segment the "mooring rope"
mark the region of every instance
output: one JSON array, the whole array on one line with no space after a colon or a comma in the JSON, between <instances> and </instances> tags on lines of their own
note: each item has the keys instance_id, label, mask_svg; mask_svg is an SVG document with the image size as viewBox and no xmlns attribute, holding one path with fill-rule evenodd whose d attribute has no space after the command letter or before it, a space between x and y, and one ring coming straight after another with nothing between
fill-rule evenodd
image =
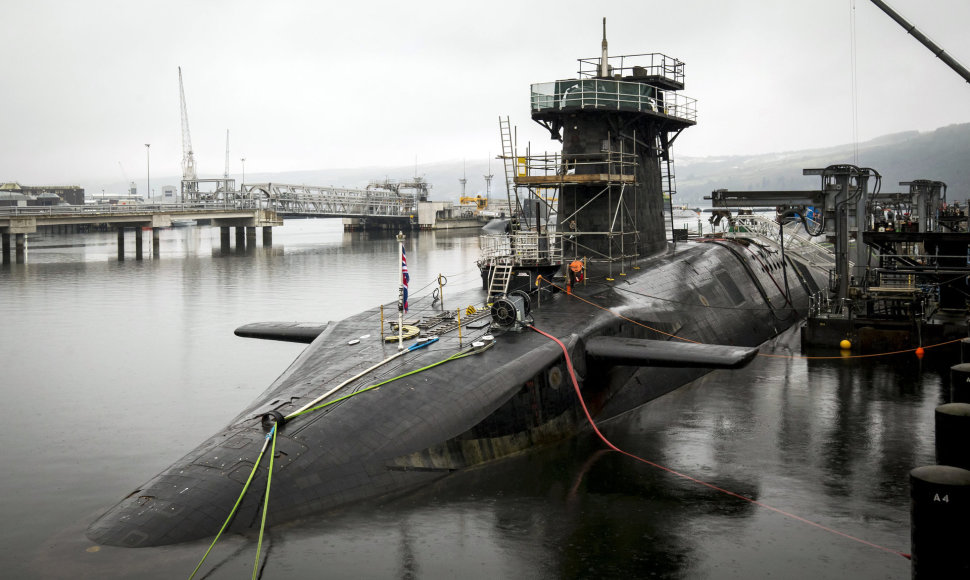
<instances>
[{"instance_id":1,"label":"mooring rope","mask_svg":"<svg viewBox=\"0 0 970 580\"><path fill-rule=\"evenodd\" d=\"M264 439L263 446L236 502L222 526L189 578L191 580L195 577L213 548L229 525L248 490L268 446L272 445L257 549L252 578L255 580L258 574L262 543L268 510L272 473L274 462L276 439L279 423L274 423L270 431ZM304 408L286 417L287 421L291 419L329 406L396 381L419 373L452 361L478 354L492 347L495 343L489 342L482 346L475 346L456 353L444 359L417 369L407 372L349 394L315 406ZM431 344L436 341L430 340L398 353L403 354ZM396 357L396 355L370 368L368 372ZM365 373L361 373L354 378L360 378ZM327 395L316 398L317 402ZM346 381L342 386L351 381Z\"/></svg>"},{"instance_id":2,"label":"mooring rope","mask_svg":"<svg viewBox=\"0 0 970 580\"><path fill-rule=\"evenodd\" d=\"M275 442L276 425L274 425L271 430L266 436L261 450L238 498L236 502L222 526L203 556L199 563L190 575L188 580L192 580L202 566L212 549L218 541L234 516L245 495L248 490L254 476L264 455L272 437L273 441Z\"/></svg>"},{"instance_id":3,"label":"mooring rope","mask_svg":"<svg viewBox=\"0 0 970 580\"><path fill-rule=\"evenodd\" d=\"M835 534L877 549L911 559L911 555L867 541L843 532L828 527L791 513L758 501L679 472L636 455L619 448L606 438L599 430L586 405L577 380L568 350L564 343L554 336L543 331L533 326L529 326L530 329L556 342L562 349L569 374L581 407L590 426L601 441L609 448L628 457L669 473L717 491L748 502L831 533Z\"/></svg>"},{"instance_id":4,"label":"mooring rope","mask_svg":"<svg viewBox=\"0 0 970 580\"><path fill-rule=\"evenodd\" d=\"M252 580L256 580L258 571L261 552L261 547L263 539L270 494L270 489L274 463L277 428L279 426L275 423L271 429L272 441L266 488L265 492L263 509L257 546L256 558L253 569Z\"/></svg>"}]
</instances>

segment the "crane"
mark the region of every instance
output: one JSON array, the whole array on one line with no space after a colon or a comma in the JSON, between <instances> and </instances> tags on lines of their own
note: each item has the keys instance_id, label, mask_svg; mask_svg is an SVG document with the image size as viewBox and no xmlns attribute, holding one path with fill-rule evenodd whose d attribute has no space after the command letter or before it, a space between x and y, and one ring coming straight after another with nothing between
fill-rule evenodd
<instances>
[{"instance_id":1,"label":"crane","mask_svg":"<svg viewBox=\"0 0 970 580\"><path fill-rule=\"evenodd\" d=\"M970 71L947 53L922 33L918 29L881 0L871 0L873 3L895 21L948 66L970 84Z\"/></svg>"},{"instance_id":2,"label":"crane","mask_svg":"<svg viewBox=\"0 0 970 580\"><path fill-rule=\"evenodd\" d=\"M193 151L192 147L182 78L181 67L178 66L181 115L183 155L182 163L183 197L186 191L193 192L197 189L197 176Z\"/></svg>"},{"instance_id":3,"label":"crane","mask_svg":"<svg viewBox=\"0 0 970 580\"><path fill-rule=\"evenodd\" d=\"M229 145L229 131L227 128L226 135L226 142L225 159L224 180L228 180L229 172L229 162L230 164L229 157L230 152Z\"/></svg>"},{"instance_id":4,"label":"crane","mask_svg":"<svg viewBox=\"0 0 970 580\"><path fill-rule=\"evenodd\" d=\"M130 180L126 171L125 170L121 161L118 161L119 165L126 184L128 188L127 194L132 198L137 195L137 187L134 181Z\"/></svg>"}]
</instances>

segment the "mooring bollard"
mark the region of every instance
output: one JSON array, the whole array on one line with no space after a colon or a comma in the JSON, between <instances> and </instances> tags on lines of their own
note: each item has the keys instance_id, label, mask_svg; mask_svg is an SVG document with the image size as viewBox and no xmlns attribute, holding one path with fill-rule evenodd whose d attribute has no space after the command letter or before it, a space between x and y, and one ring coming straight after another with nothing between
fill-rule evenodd
<instances>
[{"instance_id":1,"label":"mooring bollard","mask_svg":"<svg viewBox=\"0 0 970 580\"><path fill-rule=\"evenodd\" d=\"M920 467L910 471L911 503L911 550L913 579L970 578L970 528L967 524L970 513L970 471L958 467L936 465Z\"/></svg>"},{"instance_id":2,"label":"mooring bollard","mask_svg":"<svg viewBox=\"0 0 970 580\"><path fill-rule=\"evenodd\" d=\"M970 363L970 338L963 338L960 343L961 363Z\"/></svg>"},{"instance_id":3,"label":"mooring bollard","mask_svg":"<svg viewBox=\"0 0 970 580\"><path fill-rule=\"evenodd\" d=\"M963 363L951 366L950 371L950 402L970 403L970 363Z\"/></svg>"},{"instance_id":4,"label":"mooring bollard","mask_svg":"<svg viewBox=\"0 0 970 580\"><path fill-rule=\"evenodd\" d=\"M957 467L970 470L970 416L970 403L948 403L937 407L935 411L935 426L936 456L937 464Z\"/></svg>"}]
</instances>

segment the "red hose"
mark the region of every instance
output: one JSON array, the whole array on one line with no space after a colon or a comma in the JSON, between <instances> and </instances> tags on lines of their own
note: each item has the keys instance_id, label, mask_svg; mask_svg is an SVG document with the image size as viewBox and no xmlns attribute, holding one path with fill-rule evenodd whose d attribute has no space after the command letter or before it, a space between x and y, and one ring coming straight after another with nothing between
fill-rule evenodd
<instances>
[{"instance_id":1,"label":"red hose","mask_svg":"<svg viewBox=\"0 0 970 580\"><path fill-rule=\"evenodd\" d=\"M530 329L556 342L562 349L569 374L579 401L588 422L601 441L609 448L628 457L698 484L759 506L818 528L875 548L910 559L911 555L875 544L825 526L785 511L703 481L650 461L619 448L607 439L599 430L584 401L567 348L564 343L557 338L530 325Z\"/></svg>"}]
</instances>

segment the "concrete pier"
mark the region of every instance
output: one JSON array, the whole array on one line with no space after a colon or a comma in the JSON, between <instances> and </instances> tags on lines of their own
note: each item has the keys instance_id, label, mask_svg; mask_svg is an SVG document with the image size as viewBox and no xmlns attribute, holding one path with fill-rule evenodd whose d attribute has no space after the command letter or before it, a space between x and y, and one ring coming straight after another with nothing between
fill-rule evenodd
<instances>
[{"instance_id":1,"label":"concrete pier","mask_svg":"<svg viewBox=\"0 0 970 580\"><path fill-rule=\"evenodd\" d=\"M3 263L10 263L10 236L14 235L15 259L18 263L26 263L26 235L40 231L44 233L75 233L92 229L107 231L115 227L118 237L118 260L124 260L125 252L124 245L125 229L131 228L135 230L136 259L141 260L145 257L144 230L150 228L152 232L152 256L160 257L160 229L170 227L174 218L188 217L198 220L206 220L214 226L222 228L222 244L224 252L228 250L229 244L225 237L229 227L237 227L237 247L244 252L247 245L255 248L255 228L283 225L283 220L274 210L248 207L227 207L223 208L185 207L180 205L175 207L161 206L138 206L56 207L40 213L31 212L23 213L21 208L0 208L0 235L4 244L1 256ZM245 228L249 228L248 237Z\"/></svg>"},{"instance_id":2,"label":"concrete pier","mask_svg":"<svg viewBox=\"0 0 970 580\"><path fill-rule=\"evenodd\" d=\"M227 255L230 251L231 247L231 242L230 227L224 226L220 228L220 250L223 255Z\"/></svg>"},{"instance_id":3,"label":"concrete pier","mask_svg":"<svg viewBox=\"0 0 970 580\"><path fill-rule=\"evenodd\" d=\"M135 238L136 260L143 260L143 253L144 237L142 228L136 226L134 229L135 234Z\"/></svg>"},{"instance_id":4,"label":"concrete pier","mask_svg":"<svg viewBox=\"0 0 970 580\"><path fill-rule=\"evenodd\" d=\"M246 226L246 241L247 249L255 249L256 245L256 228L253 226Z\"/></svg>"},{"instance_id":5,"label":"concrete pier","mask_svg":"<svg viewBox=\"0 0 970 580\"><path fill-rule=\"evenodd\" d=\"M25 264L26 248L26 234L18 233L15 236L15 260L17 264Z\"/></svg>"},{"instance_id":6,"label":"concrete pier","mask_svg":"<svg viewBox=\"0 0 970 580\"><path fill-rule=\"evenodd\" d=\"M262 227L262 241L263 247L272 247L272 227Z\"/></svg>"}]
</instances>

